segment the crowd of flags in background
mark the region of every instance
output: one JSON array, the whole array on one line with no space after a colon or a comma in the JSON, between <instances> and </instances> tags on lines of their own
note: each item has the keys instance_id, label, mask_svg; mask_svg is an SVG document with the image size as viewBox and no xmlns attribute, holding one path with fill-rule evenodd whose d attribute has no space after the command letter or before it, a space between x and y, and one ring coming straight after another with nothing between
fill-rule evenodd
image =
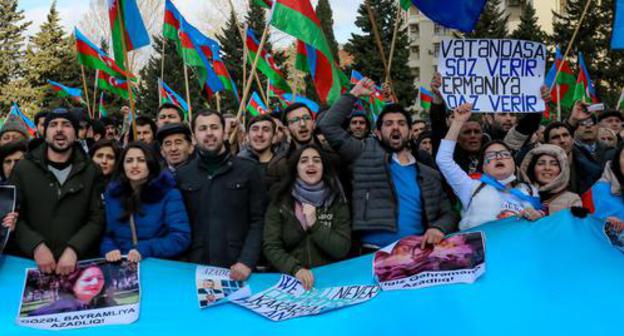
<instances>
[{"instance_id":1,"label":"crowd of flags in background","mask_svg":"<svg viewBox=\"0 0 624 336\"><path fill-rule=\"evenodd\" d=\"M269 24L296 39L296 68L310 74L320 102L324 104L332 104L348 87L364 77L354 69L349 80L342 71L332 53L317 16L309 0L252 0L257 4L270 11ZM135 82L137 78L126 69L124 58L127 52L149 45L150 38L135 0L107 0L107 5L112 36L114 58L110 57L83 35L78 29L74 31L78 62L83 66L96 71L96 87L128 100L131 90L128 81ZM252 93L248 102L240 102L240 94L221 57L221 47L217 41L203 34L186 20L170 0L165 0L163 36L176 43L178 52L187 66L196 73L199 82L208 99L218 92L229 92L242 104L246 104L249 115L258 115L268 113L267 105L256 92ZM582 54L578 55L578 74L575 78L572 68L557 48L554 62L546 77L545 84L556 89L551 91L553 102L569 108L579 99L588 102L597 102L597 96ZM399 0L402 8L407 11L412 5L438 24L465 32L472 32L487 0L451 0L441 1L419 0ZM259 53L258 70L269 79L268 98L276 97L283 106L296 102L303 102L317 112L319 108L317 103L299 95L293 94L282 70L276 65L270 51L260 49L260 44L253 30L247 29L245 43L248 50L247 62L251 64ZM612 49L624 49L624 0L616 0L612 40ZM373 95L366 101L359 101L357 105L374 119L385 105L381 88L376 86ZM188 114L189 109L188 102L159 79L158 87L161 102L169 102L180 107ZM85 104L81 90L49 80L50 88L61 97ZM418 93L420 105L425 110L430 108L434 95L421 86ZM30 129L32 123L14 103L10 114L19 116ZM104 92L100 92L98 115L102 117L108 115L104 105ZM619 103L624 104L624 91Z\"/></svg>"}]
</instances>

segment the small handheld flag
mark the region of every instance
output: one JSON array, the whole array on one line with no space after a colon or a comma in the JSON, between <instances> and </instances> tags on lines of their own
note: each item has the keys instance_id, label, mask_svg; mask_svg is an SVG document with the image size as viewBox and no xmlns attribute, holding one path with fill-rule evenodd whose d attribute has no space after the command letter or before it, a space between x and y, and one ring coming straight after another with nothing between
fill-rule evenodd
<instances>
[{"instance_id":1,"label":"small handheld flag","mask_svg":"<svg viewBox=\"0 0 624 336\"><path fill-rule=\"evenodd\" d=\"M262 101L259 95L254 91L248 103L247 108L249 115L253 116L253 117L262 115L267 114L269 113L268 109L264 103Z\"/></svg>"},{"instance_id":2,"label":"small handheld flag","mask_svg":"<svg viewBox=\"0 0 624 336\"><path fill-rule=\"evenodd\" d=\"M86 104L82 97L82 92L80 89L68 87L57 82L49 80L46 81L50 84L53 91L54 91L61 97L66 98L70 98L76 102L82 104Z\"/></svg>"}]
</instances>

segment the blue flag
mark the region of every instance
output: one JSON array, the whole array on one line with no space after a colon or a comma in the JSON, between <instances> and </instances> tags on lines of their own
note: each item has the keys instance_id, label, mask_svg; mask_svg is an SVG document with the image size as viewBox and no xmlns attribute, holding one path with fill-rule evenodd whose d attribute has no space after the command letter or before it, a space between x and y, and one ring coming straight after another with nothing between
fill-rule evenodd
<instances>
[{"instance_id":1,"label":"blue flag","mask_svg":"<svg viewBox=\"0 0 624 336\"><path fill-rule=\"evenodd\" d=\"M624 49L624 0L616 0L615 7L614 19L612 32L611 49Z\"/></svg>"},{"instance_id":2,"label":"blue flag","mask_svg":"<svg viewBox=\"0 0 624 336\"><path fill-rule=\"evenodd\" d=\"M423 14L433 21L443 26L459 30L468 33L472 31L478 20L487 0L411 0L413 5L417 7Z\"/></svg>"}]
</instances>

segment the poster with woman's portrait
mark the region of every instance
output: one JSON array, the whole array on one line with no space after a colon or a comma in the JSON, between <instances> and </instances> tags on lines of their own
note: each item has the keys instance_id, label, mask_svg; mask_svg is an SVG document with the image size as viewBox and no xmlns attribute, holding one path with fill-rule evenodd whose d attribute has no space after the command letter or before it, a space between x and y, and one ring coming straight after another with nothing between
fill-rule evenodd
<instances>
[{"instance_id":1,"label":"poster with woman's portrait","mask_svg":"<svg viewBox=\"0 0 624 336\"><path fill-rule=\"evenodd\" d=\"M15 211L15 205L16 195L15 186L9 185L0 186L0 220L5 217L8 213ZM0 225L0 255L4 250L9 238L10 232L9 228Z\"/></svg>"},{"instance_id":2,"label":"poster with woman's portrait","mask_svg":"<svg viewBox=\"0 0 624 336\"><path fill-rule=\"evenodd\" d=\"M137 320L139 316L140 293L139 272L139 264L130 262L125 259L116 263L109 263L102 259L95 259L79 262L74 272L65 276L53 274L44 274L35 268L27 269L25 284L17 320L18 325L42 329L58 330L116 324L129 324Z\"/></svg>"},{"instance_id":3,"label":"poster with woman's portrait","mask_svg":"<svg viewBox=\"0 0 624 336\"><path fill-rule=\"evenodd\" d=\"M426 245L421 249L423 236L408 236L376 252L373 263L373 272L375 278L383 290L411 289L458 283L472 283L485 272L485 242L482 232L459 234L446 238L436 245Z\"/></svg>"},{"instance_id":4,"label":"poster with woman's portrait","mask_svg":"<svg viewBox=\"0 0 624 336\"><path fill-rule=\"evenodd\" d=\"M197 266L195 279L196 283L197 297L200 308L204 308L236 299L249 297L251 293L250 289L246 282L232 280L230 276L230 270L224 268L208 266Z\"/></svg>"}]
</instances>

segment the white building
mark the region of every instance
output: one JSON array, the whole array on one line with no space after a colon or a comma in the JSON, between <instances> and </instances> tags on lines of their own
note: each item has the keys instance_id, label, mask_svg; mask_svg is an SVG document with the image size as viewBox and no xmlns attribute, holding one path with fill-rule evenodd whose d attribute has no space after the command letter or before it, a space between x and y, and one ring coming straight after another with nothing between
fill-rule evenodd
<instances>
[{"instance_id":1,"label":"white building","mask_svg":"<svg viewBox=\"0 0 624 336\"><path fill-rule=\"evenodd\" d=\"M415 77L415 87L421 86L428 87L433 74L437 71L438 57L438 52L441 39L448 37L452 37L454 30L449 29L434 23L413 6L409 10L407 21L409 41L410 41L410 53L409 66ZM532 0L538 18L538 22L546 33L552 34L553 30L552 22L553 18L552 11L561 12L565 6L566 0ZM502 0L501 5L509 16L509 32L513 31L520 23L521 5L521 0Z\"/></svg>"}]
</instances>

